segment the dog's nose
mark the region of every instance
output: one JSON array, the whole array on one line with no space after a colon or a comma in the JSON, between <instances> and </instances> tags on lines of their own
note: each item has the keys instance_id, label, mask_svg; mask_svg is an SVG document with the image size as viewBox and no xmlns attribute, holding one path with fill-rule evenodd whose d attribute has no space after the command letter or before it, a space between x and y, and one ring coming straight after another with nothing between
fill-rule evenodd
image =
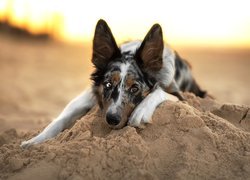
<instances>
[{"instance_id":1,"label":"dog's nose","mask_svg":"<svg viewBox=\"0 0 250 180\"><path fill-rule=\"evenodd\" d=\"M109 125L118 125L120 123L120 119L121 119L119 115L115 114L108 113L106 116L106 120Z\"/></svg>"}]
</instances>

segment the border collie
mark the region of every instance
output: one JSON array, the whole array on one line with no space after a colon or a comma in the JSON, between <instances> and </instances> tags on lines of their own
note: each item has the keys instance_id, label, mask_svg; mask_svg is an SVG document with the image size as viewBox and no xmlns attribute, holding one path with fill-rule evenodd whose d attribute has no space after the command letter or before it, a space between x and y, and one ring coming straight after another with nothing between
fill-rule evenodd
<instances>
[{"instance_id":1,"label":"border collie","mask_svg":"<svg viewBox=\"0 0 250 180\"><path fill-rule=\"evenodd\" d=\"M155 109L159 104L168 99L172 94L180 100L185 100L179 91L186 91L191 92L198 96L204 97L207 93L199 88L191 73L191 69L190 65L168 46L164 45L161 25L157 24L153 25L145 37L143 41L133 41L125 43L118 47L110 29L104 20L99 20L96 26L93 42L93 47L92 62L96 70L90 75L93 82L92 87L84 92L69 103L58 117L54 120L39 134L30 140L22 142L21 147L27 147L31 145L40 143L55 136L87 113L94 105L98 104L100 108L104 112L107 124L112 128L117 129L124 127L126 125L137 127L144 123L149 123Z\"/></svg>"}]
</instances>

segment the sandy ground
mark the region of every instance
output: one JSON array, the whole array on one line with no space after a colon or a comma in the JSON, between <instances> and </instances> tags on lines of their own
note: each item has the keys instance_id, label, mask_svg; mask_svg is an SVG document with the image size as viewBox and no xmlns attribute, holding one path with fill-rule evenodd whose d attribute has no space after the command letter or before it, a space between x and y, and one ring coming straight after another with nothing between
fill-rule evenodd
<instances>
[{"instance_id":1,"label":"sandy ground","mask_svg":"<svg viewBox=\"0 0 250 180\"><path fill-rule=\"evenodd\" d=\"M78 94L90 83L88 79L92 68L90 61L91 52L89 46L67 45L54 42L41 42L17 40L0 35L0 124L0 179L119 179L235 179L246 179L250 177L250 117L249 112L250 98L248 94L250 89L249 77L250 57L250 50L237 49L176 48L182 56L186 57L193 66L193 72L200 85L217 99L199 99L190 94L186 94L189 103L176 102L164 102L156 111L153 118L153 124L147 125L145 129L137 129L129 127L114 131L110 130L103 121L100 113L97 107L80 120L70 129L65 131L55 138L43 144L23 150L19 146L20 142L36 134L44 127L60 112L67 102Z\"/></svg>"}]
</instances>

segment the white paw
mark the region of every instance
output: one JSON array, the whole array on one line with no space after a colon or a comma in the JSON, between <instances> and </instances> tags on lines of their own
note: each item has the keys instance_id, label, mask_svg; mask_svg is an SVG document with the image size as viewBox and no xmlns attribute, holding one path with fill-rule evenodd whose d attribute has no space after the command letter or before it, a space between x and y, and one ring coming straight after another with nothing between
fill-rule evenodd
<instances>
[{"instance_id":1,"label":"white paw","mask_svg":"<svg viewBox=\"0 0 250 180\"><path fill-rule=\"evenodd\" d=\"M148 107L143 104L145 103L141 104L133 111L133 112L129 119L128 125L135 127L139 127L142 123L149 123L151 121L154 110L155 109L149 108Z\"/></svg>"},{"instance_id":2,"label":"white paw","mask_svg":"<svg viewBox=\"0 0 250 180\"><path fill-rule=\"evenodd\" d=\"M175 102L178 102L180 100L175 96L170 94L166 94L168 95L168 100Z\"/></svg>"},{"instance_id":3,"label":"white paw","mask_svg":"<svg viewBox=\"0 0 250 180\"><path fill-rule=\"evenodd\" d=\"M42 134L39 134L39 135L32 138L26 141L23 141L20 146L22 148L27 148L33 145L38 144L44 141L45 140Z\"/></svg>"},{"instance_id":4,"label":"white paw","mask_svg":"<svg viewBox=\"0 0 250 180\"><path fill-rule=\"evenodd\" d=\"M20 146L20 147L25 149L26 148L30 147L31 145L35 144L34 140L33 142L32 139L31 139L27 141L23 141Z\"/></svg>"}]
</instances>

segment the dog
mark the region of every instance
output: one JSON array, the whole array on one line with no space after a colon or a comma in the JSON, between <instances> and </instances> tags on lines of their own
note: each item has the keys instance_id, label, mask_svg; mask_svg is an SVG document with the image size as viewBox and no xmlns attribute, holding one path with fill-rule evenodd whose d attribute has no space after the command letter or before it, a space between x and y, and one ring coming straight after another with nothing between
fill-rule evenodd
<instances>
[{"instance_id":1,"label":"dog","mask_svg":"<svg viewBox=\"0 0 250 180\"><path fill-rule=\"evenodd\" d=\"M206 92L200 89L192 75L191 70L191 66L174 51L169 46L164 45L163 38L162 29L159 24L154 24L145 37L143 41L133 41L125 43L118 47L116 42L109 27L105 21L101 19L96 26L93 42L92 62L96 70L90 75L93 82L92 86L70 102L56 119L53 120L41 133L29 140L22 142L21 147L25 148L45 141L53 137L74 123L78 119L85 115L92 107L98 104L101 110L104 112L107 124L114 129L119 129L127 125L138 127L144 123L149 123L156 107L164 101L166 101L171 93L181 101L185 100L181 93L186 91L191 92L200 97L205 97Z\"/></svg>"}]
</instances>

